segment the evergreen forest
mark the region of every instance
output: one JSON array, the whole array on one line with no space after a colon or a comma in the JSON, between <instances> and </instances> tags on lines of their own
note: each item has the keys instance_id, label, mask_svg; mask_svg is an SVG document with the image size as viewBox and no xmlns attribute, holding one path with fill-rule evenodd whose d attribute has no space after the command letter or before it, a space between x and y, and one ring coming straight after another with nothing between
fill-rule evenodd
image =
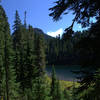
<instances>
[{"instance_id":1,"label":"evergreen forest","mask_svg":"<svg viewBox=\"0 0 100 100\"><path fill-rule=\"evenodd\" d=\"M24 13L24 24L22 21L19 14L18 10L16 10L14 17L13 26L13 33L10 26L5 10L0 3L0 100L100 100L100 1L98 0L55 0L54 6L49 9L50 13L49 16L55 21L59 21L65 15L72 11L74 16L73 20L71 25L65 29L62 36L59 35L55 37L50 36L43 32L42 29L36 28L35 29L32 25L28 25L26 19L26 10ZM55 69L55 65L77 65L81 66L80 70L74 71L72 72L77 75L77 81L72 81L68 84L72 84L69 86L64 86L64 83L57 77ZM85 30L81 31L74 32L73 27L75 23L81 24L83 28L90 27ZM48 65L52 67L52 71L51 76L48 76L46 72L46 66ZM95 18L95 23L91 22L91 18ZM63 81L66 83L68 81Z\"/></svg>"}]
</instances>

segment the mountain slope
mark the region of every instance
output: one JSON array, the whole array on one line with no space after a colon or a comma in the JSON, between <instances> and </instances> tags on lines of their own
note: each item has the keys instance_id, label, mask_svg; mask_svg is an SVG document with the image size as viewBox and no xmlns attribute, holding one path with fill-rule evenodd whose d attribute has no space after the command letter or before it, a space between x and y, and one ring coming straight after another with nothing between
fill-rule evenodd
<instances>
[{"instance_id":1,"label":"mountain slope","mask_svg":"<svg viewBox=\"0 0 100 100\"><path fill-rule=\"evenodd\" d=\"M50 39L54 39L54 37L52 37L43 32L42 30L38 28L34 28L35 35L36 34L43 34L45 39L47 40Z\"/></svg>"}]
</instances>

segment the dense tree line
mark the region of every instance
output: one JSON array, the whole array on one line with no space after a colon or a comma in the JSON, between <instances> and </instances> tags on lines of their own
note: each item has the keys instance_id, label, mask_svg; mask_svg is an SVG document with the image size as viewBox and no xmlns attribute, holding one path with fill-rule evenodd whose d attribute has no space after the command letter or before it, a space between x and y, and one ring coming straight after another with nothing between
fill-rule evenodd
<instances>
[{"instance_id":1,"label":"dense tree line","mask_svg":"<svg viewBox=\"0 0 100 100\"><path fill-rule=\"evenodd\" d=\"M50 65L54 64L57 65L80 65L80 62L79 62L81 55L80 57L79 50L76 50L76 43L78 43L81 39L85 37L84 33L85 34L88 34L88 31L82 31L84 32L78 31L77 32L73 32L73 35L71 39L65 38L67 37L66 34L64 34L61 36L59 35L55 38L53 38L46 40L46 46L47 44L46 49L46 54L47 64Z\"/></svg>"}]
</instances>

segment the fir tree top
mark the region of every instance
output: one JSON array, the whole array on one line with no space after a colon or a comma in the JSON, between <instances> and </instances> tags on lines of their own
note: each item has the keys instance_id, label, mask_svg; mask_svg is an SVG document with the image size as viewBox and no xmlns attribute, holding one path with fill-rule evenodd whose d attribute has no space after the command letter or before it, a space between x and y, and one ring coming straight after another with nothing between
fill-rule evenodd
<instances>
[{"instance_id":1,"label":"fir tree top","mask_svg":"<svg viewBox=\"0 0 100 100\"><path fill-rule=\"evenodd\" d=\"M21 22L20 17L17 10L16 9L15 18L15 19L13 27L14 30L18 30L21 25Z\"/></svg>"}]
</instances>

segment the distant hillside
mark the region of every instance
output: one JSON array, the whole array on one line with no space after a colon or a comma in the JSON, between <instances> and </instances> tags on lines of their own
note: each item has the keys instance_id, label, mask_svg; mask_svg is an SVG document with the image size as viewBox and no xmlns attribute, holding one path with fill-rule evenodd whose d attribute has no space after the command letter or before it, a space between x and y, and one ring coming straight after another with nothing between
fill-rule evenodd
<instances>
[{"instance_id":1,"label":"distant hillside","mask_svg":"<svg viewBox=\"0 0 100 100\"><path fill-rule=\"evenodd\" d=\"M34 28L35 35L36 34L43 34L45 39L49 40L47 39L53 39L55 37L52 37L43 32L42 30L38 28Z\"/></svg>"}]
</instances>

